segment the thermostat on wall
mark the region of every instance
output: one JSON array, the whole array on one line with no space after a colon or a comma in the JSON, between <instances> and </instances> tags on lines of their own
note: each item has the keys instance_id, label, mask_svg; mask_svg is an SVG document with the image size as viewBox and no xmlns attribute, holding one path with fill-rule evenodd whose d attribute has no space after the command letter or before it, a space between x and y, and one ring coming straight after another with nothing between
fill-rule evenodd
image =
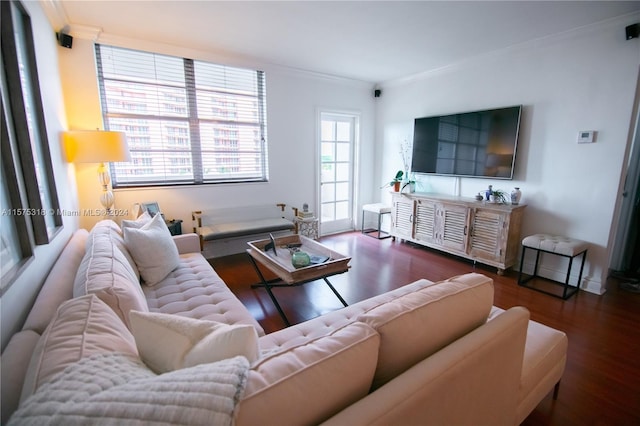
<instances>
[{"instance_id":1,"label":"thermostat on wall","mask_svg":"<svg viewBox=\"0 0 640 426\"><path fill-rule=\"evenodd\" d=\"M580 143L594 143L595 131L579 131L578 133L577 142Z\"/></svg>"}]
</instances>

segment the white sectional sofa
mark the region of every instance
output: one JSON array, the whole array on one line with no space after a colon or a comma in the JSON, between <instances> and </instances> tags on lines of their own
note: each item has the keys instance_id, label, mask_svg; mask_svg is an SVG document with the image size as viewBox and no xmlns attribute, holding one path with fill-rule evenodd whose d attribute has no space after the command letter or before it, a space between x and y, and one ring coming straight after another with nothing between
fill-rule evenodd
<instances>
[{"instance_id":1,"label":"white sectional sofa","mask_svg":"<svg viewBox=\"0 0 640 426\"><path fill-rule=\"evenodd\" d=\"M192 234L173 237L181 259L176 267L154 286L139 283L137 265L116 223L104 220L89 233L81 229L74 234L49 275L22 330L13 336L2 355L2 423L19 424L31 421L39 424L75 422L124 424L137 421L178 424L296 425L324 423L334 425L375 424L471 424L518 425L559 382L566 362L567 341L566 334L529 320L528 310L518 307L504 311L493 306L493 280L481 274L467 274L437 283L421 280L319 317L267 335L201 255L198 235ZM159 373L148 368L134 320L148 311L167 318L193 319L196 329L206 320L255 331L259 355L252 357L239 356ZM154 336L160 346L165 335ZM184 336L191 336L191 329L182 329ZM218 394L223 387L231 396Z\"/></svg>"}]
</instances>

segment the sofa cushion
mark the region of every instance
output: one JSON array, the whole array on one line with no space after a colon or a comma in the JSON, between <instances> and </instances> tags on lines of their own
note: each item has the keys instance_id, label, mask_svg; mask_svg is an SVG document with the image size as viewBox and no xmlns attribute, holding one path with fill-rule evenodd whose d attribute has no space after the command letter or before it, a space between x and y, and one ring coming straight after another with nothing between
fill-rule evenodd
<instances>
[{"instance_id":1,"label":"sofa cushion","mask_svg":"<svg viewBox=\"0 0 640 426\"><path fill-rule=\"evenodd\" d=\"M517 417L517 423L522 422L529 414L560 380L565 368L568 344L568 340L565 333L534 321L529 321L528 325L518 400Z\"/></svg>"},{"instance_id":2,"label":"sofa cushion","mask_svg":"<svg viewBox=\"0 0 640 426\"><path fill-rule=\"evenodd\" d=\"M84 358L69 366L25 401L11 419L10 425L88 425L135 426L152 425L156 426L199 425L232 425L234 412L245 385L249 363L244 357L236 357L218 362L175 371L157 376L135 356L121 353L103 353Z\"/></svg>"},{"instance_id":3,"label":"sofa cushion","mask_svg":"<svg viewBox=\"0 0 640 426\"><path fill-rule=\"evenodd\" d=\"M2 353L0 373L1 373L0 386L1 395L0 410L1 415L0 424L6 425L9 418L18 407L20 400L20 396L29 364L31 354L33 354L41 335L32 330L23 330L13 335Z\"/></svg>"},{"instance_id":4,"label":"sofa cushion","mask_svg":"<svg viewBox=\"0 0 640 426\"><path fill-rule=\"evenodd\" d=\"M136 277L136 281L140 280L139 272L133 259L126 246L123 236L122 229L112 220L105 219L105 220L100 221L92 228L91 233L93 235L109 235L112 241L124 255ZM86 245L89 246L90 242Z\"/></svg>"},{"instance_id":5,"label":"sofa cushion","mask_svg":"<svg viewBox=\"0 0 640 426\"><path fill-rule=\"evenodd\" d=\"M146 365L159 374L170 371L218 361L240 355L244 356L251 362L258 358L258 337L255 328L250 325L231 325L173 315L157 313L145 313L132 311L130 314L131 328L140 356Z\"/></svg>"},{"instance_id":6,"label":"sofa cushion","mask_svg":"<svg viewBox=\"0 0 640 426\"><path fill-rule=\"evenodd\" d=\"M43 384L72 364L83 358L99 353L110 352L120 352L137 356L138 354L133 336L111 308L93 294L69 300L60 306L51 322L40 339L32 355L22 391L21 402L31 395Z\"/></svg>"},{"instance_id":7,"label":"sofa cushion","mask_svg":"<svg viewBox=\"0 0 640 426\"><path fill-rule=\"evenodd\" d=\"M163 280L168 274L178 266L179 262L179 256L177 248L172 239L169 231L161 215L156 215L153 219L140 228L125 227L123 231L124 235L124 240L136 264L142 278L146 285L152 286Z\"/></svg>"},{"instance_id":8,"label":"sofa cushion","mask_svg":"<svg viewBox=\"0 0 640 426\"><path fill-rule=\"evenodd\" d=\"M115 311L125 324L129 324L128 312L132 310L143 311L148 311L147 303L135 273L131 267L129 262L119 247L116 236L106 228L102 227L103 233L100 229L90 232L87 244L87 251L77 273L73 293L74 297L82 296L88 294L95 294Z\"/></svg>"},{"instance_id":9,"label":"sofa cushion","mask_svg":"<svg viewBox=\"0 0 640 426\"><path fill-rule=\"evenodd\" d=\"M48 275L25 322L23 329L35 330L38 334L42 334L55 314L57 309L63 302L72 298L76 273L83 258L86 252L86 244L89 233L85 229L80 229L75 232L56 261Z\"/></svg>"},{"instance_id":10,"label":"sofa cushion","mask_svg":"<svg viewBox=\"0 0 640 426\"><path fill-rule=\"evenodd\" d=\"M374 372L378 353L379 336L374 330L362 323L352 323L323 336L299 341L297 345L266 353L251 368L245 393L240 402L236 425L279 424L318 424L366 395L370 387Z\"/></svg>"},{"instance_id":11,"label":"sofa cushion","mask_svg":"<svg viewBox=\"0 0 640 426\"><path fill-rule=\"evenodd\" d=\"M146 286L142 287L150 311L163 313L180 315L192 318L208 320L228 324L248 324L254 326L260 336L265 332L248 310L232 292L200 253L187 253L180 256L179 266L168 275L164 280L152 287Z\"/></svg>"},{"instance_id":12,"label":"sofa cushion","mask_svg":"<svg viewBox=\"0 0 640 426\"><path fill-rule=\"evenodd\" d=\"M373 388L376 389L425 358L486 322L493 303L493 281L484 275L472 273L452 278L398 298L360 315L358 319L374 328L381 336L380 351Z\"/></svg>"}]
</instances>

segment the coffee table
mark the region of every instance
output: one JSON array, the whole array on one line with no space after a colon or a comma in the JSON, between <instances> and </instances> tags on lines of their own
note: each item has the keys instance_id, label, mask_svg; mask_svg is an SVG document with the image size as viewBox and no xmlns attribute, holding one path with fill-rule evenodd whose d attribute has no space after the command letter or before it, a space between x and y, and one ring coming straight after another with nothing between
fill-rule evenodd
<instances>
[{"instance_id":1,"label":"coffee table","mask_svg":"<svg viewBox=\"0 0 640 426\"><path fill-rule=\"evenodd\" d=\"M266 249L272 241L268 239L249 242L247 251L261 282L252 286L251 288L264 287L267 291L278 312L288 327L290 323L273 293L271 288L297 286L320 279L324 280L343 305L348 306L346 302L329 281L328 277L343 273L348 271L351 258L334 251L318 242L301 235L292 235L275 238L275 254L272 248ZM293 267L291 247L298 246L298 250L327 259L323 262L299 268ZM264 266L276 275L278 279L274 281L266 280L258 265Z\"/></svg>"}]
</instances>

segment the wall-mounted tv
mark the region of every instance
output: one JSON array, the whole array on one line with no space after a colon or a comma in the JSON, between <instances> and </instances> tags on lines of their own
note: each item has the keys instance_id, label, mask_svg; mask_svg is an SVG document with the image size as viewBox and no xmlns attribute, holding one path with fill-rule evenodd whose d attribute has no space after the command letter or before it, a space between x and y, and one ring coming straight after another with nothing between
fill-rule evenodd
<instances>
[{"instance_id":1,"label":"wall-mounted tv","mask_svg":"<svg viewBox=\"0 0 640 426\"><path fill-rule=\"evenodd\" d=\"M414 134L411 171L417 173L470 177L487 177L499 179L513 179L516 152L522 106L512 106L503 108L415 119Z\"/></svg>"}]
</instances>

